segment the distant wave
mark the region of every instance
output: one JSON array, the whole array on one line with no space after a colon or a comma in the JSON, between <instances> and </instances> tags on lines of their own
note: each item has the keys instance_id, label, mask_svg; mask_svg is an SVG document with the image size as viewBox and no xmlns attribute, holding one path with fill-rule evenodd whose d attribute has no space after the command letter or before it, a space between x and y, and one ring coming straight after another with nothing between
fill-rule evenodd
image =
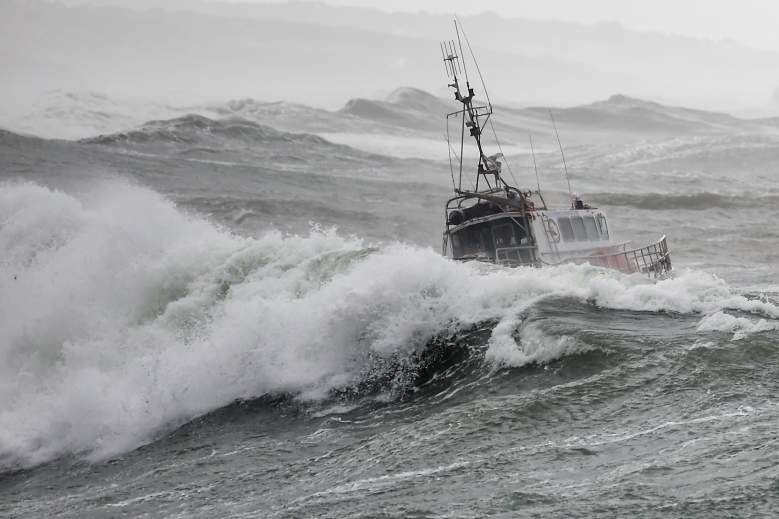
<instances>
[{"instance_id":1,"label":"distant wave","mask_svg":"<svg viewBox=\"0 0 779 519\"><path fill-rule=\"evenodd\" d=\"M420 130L439 130L442 118L453 108L446 101L421 90L408 87L403 87L395 90L384 100L358 98L350 99L338 113L382 124L397 126L401 128Z\"/></svg>"},{"instance_id":2,"label":"distant wave","mask_svg":"<svg viewBox=\"0 0 779 519\"><path fill-rule=\"evenodd\" d=\"M111 145L117 144L134 145L172 143L191 145L203 145L220 141L252 143L292 142L325 145L331 144L321 137L311 134L282 132L270 127L240 118L231 118L216 120L201 115L191 114L169 120L149 121L137 129L109 134L81 140L81 143Z\"/></svg>"},{"instance_id":3,"label":"distant wave","mask_svg":"<svg viewBox=\"0 0 779 519\"><path fill-rule=\"evenodd\" d=\"M666 210L672 209L704 210L713 208L736 209L760 206L776 207L779 202L779 195L730 195L707 192L677 195L654 193L637 194L623 193L593 193L588 197L599 204L614 206L625 206L646 209Z\"/></svg>"},{"instance_id":4,"label":"distant wave","mask_svg":"<svg viewBox=\"0 0 779 519\"><path fill-rule=\"evenodd\" d=\"M102 94L93 92L66 92L55 90L43 94L28 106L10 110L3 114L0 123L9 129L44 138L73 140L120 131L135 127L152 118L171 118L187 113L182 109L149 100L133 100L112 98Z\"/></svg>"},{"instance_id":5,"label":"distant wave","mask_svg":"<svg viewBox=\"0 0 779 519\"><path fill-rule=\"evenodd\" d=\"M37 138L18 133L10 131L0 128L0 145L14 145L19 143L25 141L36 139Z\"/></svg>"}]
</instances>

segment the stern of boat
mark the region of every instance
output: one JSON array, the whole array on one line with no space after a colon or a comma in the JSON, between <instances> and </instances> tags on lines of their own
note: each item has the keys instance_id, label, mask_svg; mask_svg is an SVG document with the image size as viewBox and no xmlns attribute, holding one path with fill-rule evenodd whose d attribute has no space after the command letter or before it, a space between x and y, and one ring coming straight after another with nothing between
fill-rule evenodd
<instances>
[{"instance_id":1,"label":"stern of boat","mask_svg":"<svg viewBox=\"0 0 779 519\"><path fill-rule=\"evenodd\" d=\"M623 250L606 254L589 256L586 260L592 265L612 268L627 273L641 273L654 278L659 278L668 275L672 269L671 257L665 234L657 241L644 247L628 250Z\"/></svg>"}]
</instances>

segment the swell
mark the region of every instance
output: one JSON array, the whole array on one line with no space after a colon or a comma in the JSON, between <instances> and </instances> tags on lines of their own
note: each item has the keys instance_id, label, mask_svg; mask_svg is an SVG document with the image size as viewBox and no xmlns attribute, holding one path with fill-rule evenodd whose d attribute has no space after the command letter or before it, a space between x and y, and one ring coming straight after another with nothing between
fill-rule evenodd
<instances>
[{"instance_id":1,"label":"swell","mask_svg":"<svg viewBox=\"0 0 779 519\"><path fill-rule=\"evenodd\" d=\"M589 196L597 203L608 206L622 206L653 210L705 210L714 208L729 209L740 209L760 207L775 208L779 202L779 195L724 194L709 192L677 195L658 193L633 194L629 193L595 193Z\"/></svg>"},{"instance_id":2,"label":"swell","mask_svg":"<svg viewBox=\"0 0 779 519\"><path fill-rule=\"evenodd\" d=\"M223 141L252 144L265 143L278 143L282 142L313 145L333 145L324 139L313 134L282 132L270 127L237 117L232 117L218 120L195 114L189 114L184 116L168 120L150 121L136 129L83 139L79 142L87 144L113 145L117 144L132 145L170 144L199 145Z\"/></svg>"},{"instance_id":3,"label":"swell","mask_svg":"<svg viewBox=\"0 0 779 519\"><path fill-rule=\"evenodd\" d=\"M476 263L452 263L431 250L400 244L368 245L356 238L345 238L332 231L313 230L307 237L269 233L258 238L243 238L184 211L153 191L116 180L66 193L30 183L0 183L0 458L6 467L30 466L67 454L99 459L135 448L188 421L237 401L247 401L266 395L286 395L305 406L343 395L351 399L380 392L398 396L451 370L467 377L498 369L543 364L592 350L592 344L577 339L575 329L551 331L529 317L540 302L557 297L581 306L636 311L651 316L658 312L709 315L737 310L747 320L779 320L779 308L772 302L744 297L713 276L692 270L654 284L643 278L576 264L546 269L504 269ZM708 321L705 333L732 333L726 319ZM740 321L739 329L749 334L753 330ZM558 317L569 306L557 304Z\"/></svg>"}]
</instances>

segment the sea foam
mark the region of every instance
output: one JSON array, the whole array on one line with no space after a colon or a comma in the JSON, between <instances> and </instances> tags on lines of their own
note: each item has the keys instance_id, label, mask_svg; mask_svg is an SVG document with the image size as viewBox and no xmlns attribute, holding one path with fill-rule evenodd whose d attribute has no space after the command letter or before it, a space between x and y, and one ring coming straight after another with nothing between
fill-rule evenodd
<instances>
[{"instance_id":1,"label":"sea foam","mask_svg":"<svg viewBox=\"0 0 779 519\"><path fill-rule=\"evenodd\" d=\"M156 438L161 432L236 400L286 392L307 399L325 398L332 389L355 383L370 369L381 369L381 359L419 353L432 337L485 321L498 322L487 345L486 360L497 367L549 361L577 350L571 338L548 338L531 326L522 329L522 312L541 297L562 296L605 307L651 312L664 311L712 315L731 308L770 319L779 318L779 308L768 302L750 300L732 291L724 281L703 272L685 271L659 283L581 264L544 269L505 269L486 264L451 262L431 250L403 244L367 245L359 239L339 236L335 231L312 230L308 236L289 236L271 232L259 238L243 238L189 213L149 189L115 180L67 193L31 183L0 183L0 466L29 466L69 453L95 460L120 453Z\"/></svg>"}]
</instances>

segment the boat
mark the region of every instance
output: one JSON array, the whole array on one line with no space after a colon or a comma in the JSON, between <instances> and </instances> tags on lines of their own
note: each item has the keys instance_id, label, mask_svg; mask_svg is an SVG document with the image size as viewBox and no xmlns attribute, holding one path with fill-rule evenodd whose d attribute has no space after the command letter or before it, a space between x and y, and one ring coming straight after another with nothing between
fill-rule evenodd
<instances>
[{"instance_id":1,"label":"boat","mask_svg":"<svg viewBox=\"0 0 779 519\"><path fill-rule=\"evenodd\" d=\"M485 93L486 101L482 106L475 102L476 95L469 78L461 41L462 27L455 20L456 40L441 43L441 51L447 76L459 109L447 115L446 122L450 164L454 194L445 204L445 229L443 233L443 256L462 261L477 260L511 267L526 266L540 267L572 263L587 263L628 273L640 273L655 278L666 277L672 270L670 253L665 235L647 246L632 248L630 241L616 241L605 211L587 204L580 196L572 195L563 148L551 110L550 116L562 157L571 198L570 207L550 208L544 199L539 182L536 189L522 189L508 182L502 171L503 153L496 133L497 153L487 156L482 140L483 130L489 124L494 133L494 127L489 120L494 111L472 50L470 54ZM478 158L471 190L463 187L464 148L467 134L475 142ZM453 119L460 124L459 155L452 146L450 124ZM459 182L455 181L455 164L459 160ZM530 146L535 166L535 158L531 137ZM470 45L463 31L463 36L469 49Z\"/></svg>"}]
</instances>

